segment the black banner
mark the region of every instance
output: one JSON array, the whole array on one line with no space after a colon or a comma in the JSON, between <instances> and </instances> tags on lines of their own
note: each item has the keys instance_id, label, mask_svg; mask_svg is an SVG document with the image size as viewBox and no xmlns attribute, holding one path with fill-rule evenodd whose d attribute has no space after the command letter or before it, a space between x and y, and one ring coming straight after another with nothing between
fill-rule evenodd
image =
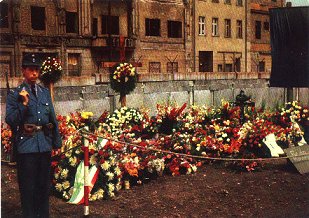
<instances>
[{"instance_id":1,"label":"black banner","mask_svg":"<svg viewBox=\"0 0 309 218\"><path fill-rule=\"evenodd\" d=\"M271 44L272 65L270 81L270 86L275 87L309 87L309 58L308 54L309 50L309 40L308 36L309 30L309 7L289 7L287 8L280 8L270 9L270 22Z\"/></svg>"}]
</instances>

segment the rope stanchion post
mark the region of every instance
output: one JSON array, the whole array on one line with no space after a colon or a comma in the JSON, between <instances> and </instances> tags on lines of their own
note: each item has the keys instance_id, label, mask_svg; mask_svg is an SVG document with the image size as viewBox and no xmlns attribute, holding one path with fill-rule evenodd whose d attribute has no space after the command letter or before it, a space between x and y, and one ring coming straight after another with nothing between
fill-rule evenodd
<instances>
[{"instance_id":1,"label":"rope stanchion post","mask_svg":"<svg viewBox=\"0 0 309 218\"><path fill-rule=\"evenodd\" d=\"M87 137L84 137L84 216L89 216L89 188L90 184L89 179L89 141Z\"/></svg>"}]
</instances>

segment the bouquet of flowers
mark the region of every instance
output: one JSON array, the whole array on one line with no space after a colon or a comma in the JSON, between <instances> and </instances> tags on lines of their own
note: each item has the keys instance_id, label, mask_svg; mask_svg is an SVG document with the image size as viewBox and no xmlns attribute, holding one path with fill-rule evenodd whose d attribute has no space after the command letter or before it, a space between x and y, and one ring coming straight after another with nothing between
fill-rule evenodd
<instances>
[{"instance_id":1,"label":"bouquet of flowers","mask_svg":"<svg viewBox=\"0 0 309 218\"><path fill-rule=\"evenodd\" d=\"M135 67L132 66L132 64L126 63L120 63L116 68L112 68L110 76L111 84L112 89L122 94L128 94L135 89L136 85L137 75Z\"/></svg>"},{"instance_id":2,"label":"bouquet of flowers","mask_svg":"<svg viewBox=\"0 0 309 218\"><path fill-rule=\"evenodd\" d=\"M61 63L59 59L55 58L48 57L43 63L41 67L41 73L39 79L46 85L52 83L56 83L61 78L62 74L62 68Z\"/></svg>"}]
</instances>

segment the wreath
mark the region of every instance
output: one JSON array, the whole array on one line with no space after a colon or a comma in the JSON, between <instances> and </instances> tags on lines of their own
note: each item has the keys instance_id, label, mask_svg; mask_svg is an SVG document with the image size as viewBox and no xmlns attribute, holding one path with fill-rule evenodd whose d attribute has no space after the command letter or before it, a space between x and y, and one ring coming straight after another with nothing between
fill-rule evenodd
<instances>
[{"instance_id":1,"label":"wreath","mask_svg":"<svg viewBox=\"0 0 309 218\"><path fill-rule=\"evenodd\" d=\"M60 59L48 57L43 63L41 67L41 73L39 79L46 85L50 84L51 83L55 83L60 80L60 79L62 75L62 69L61 62L58 60Z\"/></svg>"},{"instance_id":2,"label":"wreath","mask_svg":"<svg viewBox=\"0 0 309 218\"><path fill-rule=\"evenodd\" d=\"M112 69L111 67L110 74L111 88L117 92L122 93L120 94L124 95L128 94L134 90L136 86L137 78L136 68L131 65L133 64L125 63L121 63L118 65L116 64Z\"/></svg>"}]
</instances>

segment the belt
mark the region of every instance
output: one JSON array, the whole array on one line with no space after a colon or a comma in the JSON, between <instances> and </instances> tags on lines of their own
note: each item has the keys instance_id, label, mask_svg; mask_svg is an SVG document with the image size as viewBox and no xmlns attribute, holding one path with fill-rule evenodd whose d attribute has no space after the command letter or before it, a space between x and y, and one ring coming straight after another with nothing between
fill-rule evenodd
<instances>
[{"instance_id":1,"label":"belt","mask_svg":"<svg viewBox=\"0 0 309 218\"><path fill-rule=\"evenodd\" d=\"M38 126L34 124L24 124L24 129L26 132L41 131L43 128L43 126Z\"/></svg>"},{"instance_id":2,"label":"belt","mask_svg":"<svg viewBox=\"0 0 309 218\"><path fill-rule=\"evenodd\" d=\"M24 124L23 126L23 130L24 134L29 135L35 135L33 134L40 131L44 131L45 134L48 134L50 130L52 130L54 126L53 125L52 123L49 123L43 126L39 126L34 124Z\"/></svg>"}]
</instances>

